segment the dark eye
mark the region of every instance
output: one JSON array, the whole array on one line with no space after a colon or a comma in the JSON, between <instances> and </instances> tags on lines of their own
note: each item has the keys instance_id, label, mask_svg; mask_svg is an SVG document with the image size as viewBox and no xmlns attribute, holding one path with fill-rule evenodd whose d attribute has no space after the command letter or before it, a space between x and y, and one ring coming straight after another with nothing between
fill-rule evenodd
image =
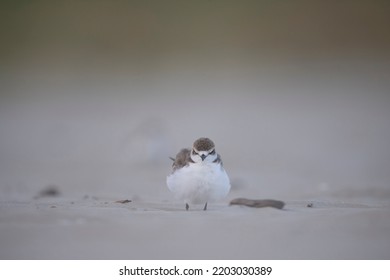
<instances>
[{"instance_id":1,"label":"dark eye","mask_svg":"<svg viewBox=\"0 0 390 280\"><path fill-rule=\"evenodd\" d=\"M208 154L213 155L215 154L215 149L214 149Z\"/></svg>"},{"instance_id":2,"label":"dark eye","mask_svg":"<svg viewBox=\"0 0 390 280\"><path fill-rule=\"evenodd\" d=\"M198 155L198 153L194 150L192 150L192 154L194 155Z\"/></svg>"}]
</instances>

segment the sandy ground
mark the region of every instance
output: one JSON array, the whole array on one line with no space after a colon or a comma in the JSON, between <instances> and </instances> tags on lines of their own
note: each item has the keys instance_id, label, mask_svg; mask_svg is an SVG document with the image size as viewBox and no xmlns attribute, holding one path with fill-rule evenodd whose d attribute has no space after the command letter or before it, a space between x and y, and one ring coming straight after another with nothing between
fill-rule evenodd
<instances>
[{"instance_id":1,"label":"sandy ground","mask_svg":"<svg viewBox=\"0 0 390 280\"><path fill-rule=\"evenodd\" d=\"M129 81L112 79L96 88L89 87L98 80L79 81L74 77L64 82L47 74L39 76L34 69L26 74L23 85L2 85L0 112L0 259L390 259L390 152L388 146L390 139L389 83L385 74L389 65L378 62L334 63L330 62L304 65L309 72L290 71L295 64L271 67L257 73L251 69L220 72L197 70L185 72L152 73ZM202 135L214 140L232 182L232 189L225 201L209 205L209 210L204 212L199 205L186 213L183 202L175 201L165 185L165 179L170 170L170 157ZM258 209L227 205L230 200L238 197L284 200L286 205L284 210L266 208ZM58 193L40 193L50 186ZM132 201L124 204L115 201L125 199Z\"/></svg>"},{"instance_id":2,"label":"sandy ground","mask_svg":"<svg viewBox=\"0 0 390 280\"><path fill-rule=\"evenodd\" d=\"M1 202L1 258L6 259L388 259L390 248L389 240L390 226L389 222L390 206L372 205L340 202L304 201L288 201L285 210L265 209L252 209L222 204L213 205L205 212L198 209L186 212L181 204L142 202L134 202L122 205L109 200L92 198L75 200L57 199L42 199L30 202ZM313 203L313 207L308 208L307 203Z\"/></svg>"}]
</instances>

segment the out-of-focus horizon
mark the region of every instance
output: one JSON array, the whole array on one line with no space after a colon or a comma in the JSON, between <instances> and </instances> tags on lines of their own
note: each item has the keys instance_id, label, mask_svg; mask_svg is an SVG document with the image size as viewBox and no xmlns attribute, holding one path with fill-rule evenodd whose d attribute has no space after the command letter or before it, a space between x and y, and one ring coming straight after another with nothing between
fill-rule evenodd
<instances>
[{"instance_id":1,"label":"out-of-focus horizon","mask_svg":"<svg viewBox=\"0 0 390 280\"><path fill-rule=\"evenodd\" d=\"M371 188L389 189L390 144L390 34L390 3L386 1L2 1L0 12L0 188L13 195L15 189L39 189L49 184L55 184L66 190L107 193L144 193L161 197L170 197L165 185L165 175L170 171L168 158L198 137L207 136L214 140L233 181L237 186L251 186L242 193L292 198L306 190L312 195L333 187Z\"/></svg>"}]
</instances>

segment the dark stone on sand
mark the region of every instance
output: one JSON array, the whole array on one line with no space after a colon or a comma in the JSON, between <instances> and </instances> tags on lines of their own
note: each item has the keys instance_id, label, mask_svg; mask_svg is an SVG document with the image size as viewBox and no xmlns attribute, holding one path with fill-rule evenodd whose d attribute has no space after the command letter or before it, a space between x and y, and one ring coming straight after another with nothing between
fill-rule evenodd
<instances>
[{"instance_id":1,"label":"dark stone on sand","mask_svg":"<svg viewBox=\"0 0 390 280\"><path fill-rule=\"evenodd\" d=\"M253 199L239 198L235 198L237 199L233 199L230 203L230 205L240 205L257 208L270 207L281 209L284 207L285 203L282 201L270 199Z\"/></svg>"},{"instance_id":2,"label":"dark stone on sand","mask_svg":"<svg viewBox=\"0 0 390 280\"><path fill-rule=\"evenodd\" d=\"M133 202L131 200L125 199L126 200L122 200L114 201L117 203L122 203L123 204Z\"/></svg>"},{"instance_id":3,"label":"dark stone on sand","mask_svg":"<svg viewBox=\"0 0 390 280\"><path fill-rule=\"evenodd\" d=\"M37 200L37 198L48 197L56 197L60 195L62 193L59 191L59 187L55 185L48 185L48 186L41 190L35 197Z\"/></svg>"}]
</instances>

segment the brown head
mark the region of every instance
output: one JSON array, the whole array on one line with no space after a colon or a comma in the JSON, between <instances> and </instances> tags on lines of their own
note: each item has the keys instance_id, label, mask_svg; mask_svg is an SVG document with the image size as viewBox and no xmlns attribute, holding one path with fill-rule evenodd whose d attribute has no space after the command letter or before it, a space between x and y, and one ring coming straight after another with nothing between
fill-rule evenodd
<instances>
[{"instance_id":1,"label":"brown head","mask_svg":"<svg viewBox=\"0 0 390 280\"><path fill-rule=\"evenodd\" d=\"M212 162L216 160L218 156L216 153L215 149L215 145L213 141L211 139L207 138L199 138L194 142L193 147L191 153L191 159L195 162L202 162L206 160L206 162Z\"/></svg>"}]
</instances>

